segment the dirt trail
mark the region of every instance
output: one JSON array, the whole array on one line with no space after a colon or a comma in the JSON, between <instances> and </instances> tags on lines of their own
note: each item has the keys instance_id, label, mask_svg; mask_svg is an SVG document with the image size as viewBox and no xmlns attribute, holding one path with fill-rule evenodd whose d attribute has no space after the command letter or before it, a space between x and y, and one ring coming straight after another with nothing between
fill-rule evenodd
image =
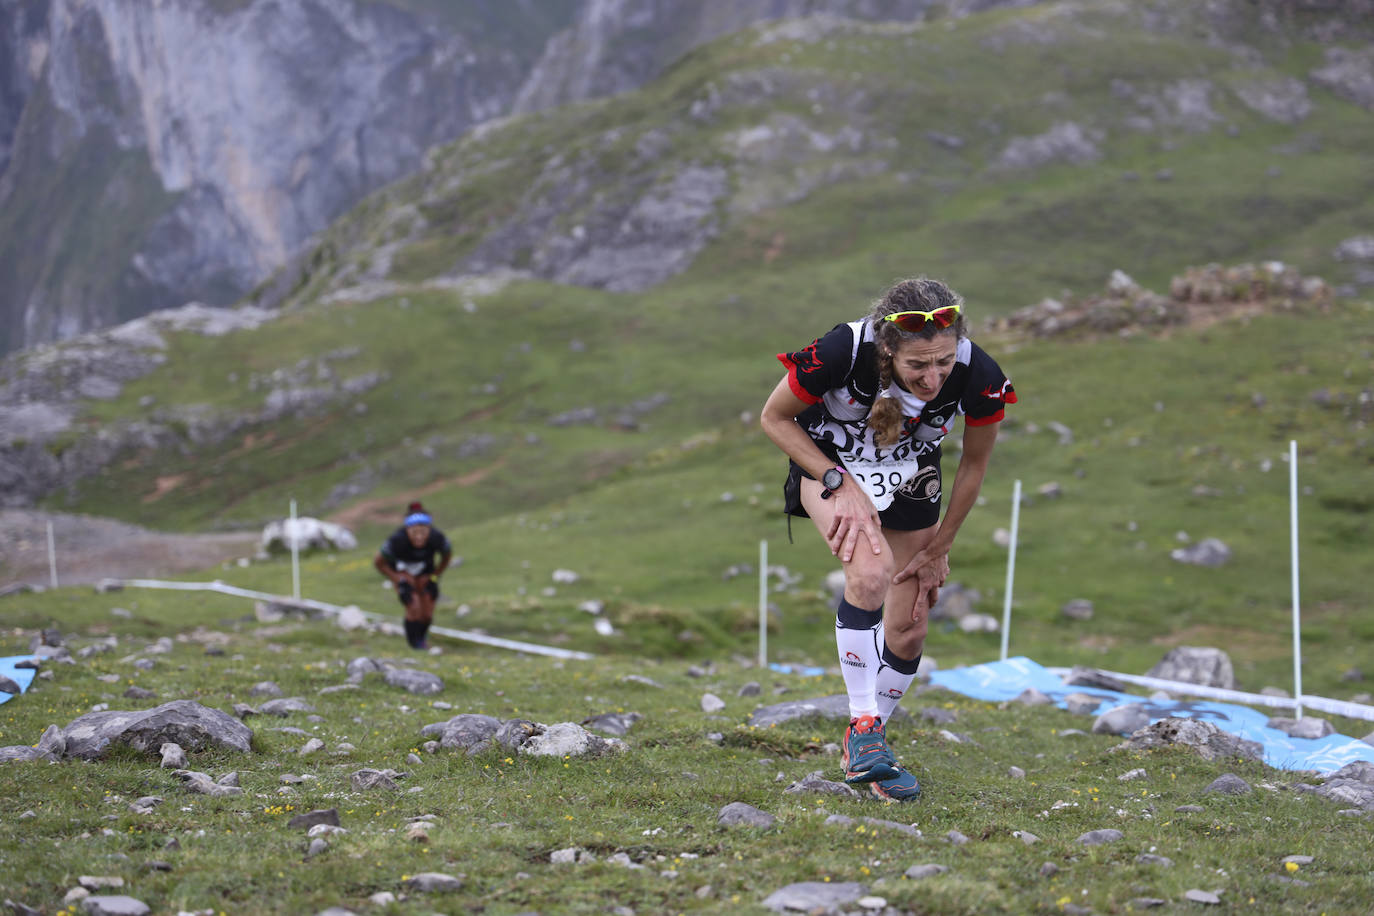
<instances>
[{"instance_id":1,"label":"dirt trail","mask_svg":"<svg viewBox=\"0 0 1374 916\"><path fill-rule=\"evenodd\" d=\"M252 555L256 551L260 533L168 534L105 518L24 510L0 510L0 588L17 585L49 586L50 580L47 534L47 522L53 523L58 585L91 584L105 578L148 578L216 567L225 562Z\"/></svg>"}]
</instances>

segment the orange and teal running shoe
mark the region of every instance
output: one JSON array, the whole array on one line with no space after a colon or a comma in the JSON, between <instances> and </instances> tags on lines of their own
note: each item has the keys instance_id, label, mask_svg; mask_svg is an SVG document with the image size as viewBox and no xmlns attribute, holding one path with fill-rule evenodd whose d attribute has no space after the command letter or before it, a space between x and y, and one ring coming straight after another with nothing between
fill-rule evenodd
<instances>
[{"instance_id":1,"label":"orange and teal running shoe","mask_svg":"<svg viewBox=\"0 0 1374 916\"><path fill-rule=\"evenodd\" d=\"M868 783L869 790L874 797L887 802L905 802L914 800L919 797L921 790L919 784L914 775L898 764L897 774L891 778L873 781Z\"/></svg>"},{"instance_id":2,"label":"orange and teal running shoe","mask_svg":"<svg viewBox=\"0 0 1374 916\"><path fill-rule=\"evenodd\" d=\"M886 741L884 725L880 717L865 715L851 720L845 732L842 754L842 762L846 783L861 783L889 779L899 774L895 759Z\"/></svg>"}]
</instances>

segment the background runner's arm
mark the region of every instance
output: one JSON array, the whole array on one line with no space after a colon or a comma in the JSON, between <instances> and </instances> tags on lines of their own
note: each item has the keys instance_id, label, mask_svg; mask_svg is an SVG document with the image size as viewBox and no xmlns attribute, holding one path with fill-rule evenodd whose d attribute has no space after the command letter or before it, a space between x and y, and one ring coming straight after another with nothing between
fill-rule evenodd
<instances>
[{"instance_id":1,"label":"background runner's arm","mask_svg":"<svg viewBox=\"0 0 1374 916\"><path fill-rule=\"evenodd\" d=\"M390 560L383 553L379 552L375 555L374 562L374 566L380 573L394 584L400 582L406 575L393 567Z\"/></svg>"},{"instance_id":2,"label":"background runner's arm","mask_svg":"<svg viewBox=\"0 0 1374 916\"><path fill-rule=\"evenodd\" d=\"M452 550L447 550L440 553L440 560L432 574L432 578L438 579L449 565L452 557Z\"/></svg>"}]
</instances>

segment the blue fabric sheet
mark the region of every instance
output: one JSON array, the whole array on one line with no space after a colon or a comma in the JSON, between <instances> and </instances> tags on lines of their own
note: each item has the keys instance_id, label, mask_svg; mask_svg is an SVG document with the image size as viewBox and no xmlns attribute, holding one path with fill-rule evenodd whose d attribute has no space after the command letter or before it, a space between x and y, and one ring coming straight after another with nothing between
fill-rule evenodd
<instances>
[{"instance_id":1,"label":"blue fabric sheet","mask_svg":"<svg viewBox=\"0 0 1374 916\"><path fill-rule=\"evenodd\" d=\"M28 655L23 655L0 658L0 674L11 679L19 685L22 690L26 691L36 674L35 669L27 668L15 668L16 663L35 657ZM0 690L0 704L8 701L13 695Z\"/></svg>"},{"instance_id":2,"label":"blue fabric sheet","mask_svg":"<svg viewBox=\"0 0 1374 916\"><path fill-rule=\"evenodd\" d=\"M931 677L932 683L970 697L991 701L1008 701L1032 686L1052 698L1058 706L1067 708L1064 698L1071 694L1089 694L1102 697L1102 702L1094 713L1100 715L1120 705L1141 704L1152 722L1171 717L1204 719L1223 730L1261 744L1265 764L1279 769L1316 771L1326 775L1357 759L1374 763L1374 747L1360 740L1337 734L1318 739L1295 738L1267 726L1269 715L1243 706L1200 700L1159 700L1093 687L1065 685L1062 679L1028 658L1016 657L1004 661L934 672Z\"/></svg>"}]
</instances>

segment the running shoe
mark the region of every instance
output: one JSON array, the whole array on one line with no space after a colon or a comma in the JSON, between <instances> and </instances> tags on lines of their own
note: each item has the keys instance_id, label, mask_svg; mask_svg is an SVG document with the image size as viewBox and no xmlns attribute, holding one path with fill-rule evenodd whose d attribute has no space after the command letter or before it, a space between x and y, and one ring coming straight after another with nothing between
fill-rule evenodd
<instances>
[{"instance_id":1,"label":"running shoe","mask_svg":"<svg viewBox=\"0 0 1374 916\"><path fill-rule=\"evenodd\" d=\"M884 725L880 717L866 715L852 719L845 732L842 754L842 762L846 783L861 783L892 778L898 774L895 759L886 741Z\"/></svg>"},{"instance_id":2,"label":"running shoe","mask_svg":"<svg viewBox=\"0 0 1374 916\"><path fill-rule=\"evenodd\" d=\"M897 774L891 778L873 781L868 783L869 790L873 796L886 802L903 802L912 801L919 797L921 789L918 782L911 772L898 765Z\"/></svg>"}]
</instances>

